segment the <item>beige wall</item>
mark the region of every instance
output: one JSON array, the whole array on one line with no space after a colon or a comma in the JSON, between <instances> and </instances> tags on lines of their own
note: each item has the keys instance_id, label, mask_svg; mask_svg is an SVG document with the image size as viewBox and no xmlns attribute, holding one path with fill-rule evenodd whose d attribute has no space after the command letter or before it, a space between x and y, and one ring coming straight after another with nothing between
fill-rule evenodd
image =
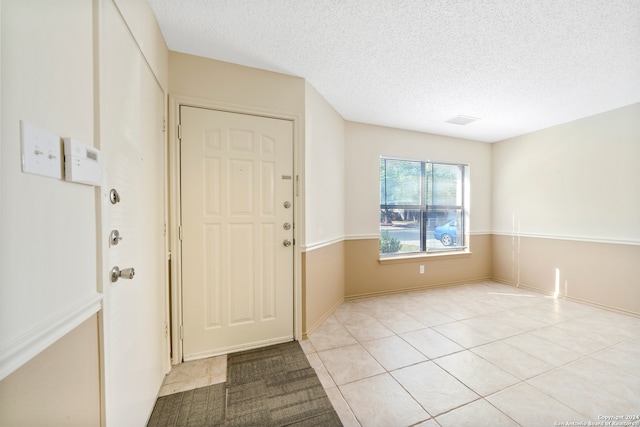
<instances>
[{"instance_id":1,"label":"beige wall","mask_svg":"<svg viewBox=\"0 0 640 427\"><path fill-rule=\"evenodd\" d=\"M305 309L303 320L303 334L305 338L310 333L344 301L345 291L345 253L346 241L339 242L303 253L303 282Z\"/></svg>"},{"instance_id":2,"label":"beige wall","mask_svg":"<svg viewBox=\"0 0 640 427\"><path fill-rule=\"evenodd\" d=\"M529 237L518 237L493 235L493 246L492 274L495 279L504 283L531 288L549 295L556 293L560 296L567 296L574 299L608 308L640 315L640 245L628 245Z\"/></svg>"},{"instance_id":3,"label":"beige wall","mask_svg":"<svg viewBox=\"0 0 640 427\"><path fill-rule=\"evenodd\" d=\"M187 97L202 101L209 104L217 104L231 109L235 106L242 110L251 109L273 114L284 114L302 117L304 113L304 97L305 85L303 79L286 75L175 52L169 52L169 91L171 96Z\"/></svg>"},{"instance_id":4,"label":"beige wall","mask_svg":"<svg viewBox=\"0 0 640 427\"><path fill-rule=\"evenodd\" d=\"M492 226L494 235L492 268L494 278L510 283L525 285L547 292L555 292L557 268L560 295L629 312L640 313L640 277L638 264L640 248L640 169L637 164L640 154L640 103L493 144Z\"/></svg>"},{"instance_id":5,"label":"beige wall","mask_svg":"<svg viewBox=\"0 0 640 427\"><path fill-rule=\"evenodd\" d=\"M98 318L94 315L30 361L20 369L0 382L0 426L22 427L55 426L69 426L88 427L100 425L100 399L98 353Z\"/></svg>"},{"instance_id":6,"label":"beige wall","mask_svg":"<svg viewBox=\"0 0 640 427\"><path fill-rule=\"evenodd\" d=\"M470 241L471 253L463 254L430 256L415 258L388 259L383 261L379 261L379 239L367 239L349 240L345 242L345 295L347 299L427 288L485 280L491 278L491 236L487 234L471 235ZM420 265L424 265L425 274L420 274Z\"/></svg>"}]
</instances>

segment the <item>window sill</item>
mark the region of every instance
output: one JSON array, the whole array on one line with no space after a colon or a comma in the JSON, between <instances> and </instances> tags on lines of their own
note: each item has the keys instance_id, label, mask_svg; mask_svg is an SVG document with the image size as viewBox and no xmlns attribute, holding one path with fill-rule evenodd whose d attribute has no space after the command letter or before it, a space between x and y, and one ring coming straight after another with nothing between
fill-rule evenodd
<instances>
[{"instance_id":1,"label":"window sill","mask_svg":"<svg viewBox=\"0 0 640 427\"><path fill-rule=\"evenodd\" d=\"M461 251L441 253L424 253L407 255L403 255L386 257L382 257L378 260L380 264L387 264L408 263L418 261L452 258L465 257L469 257L473 253L467 250L465 251Z\"/></svg>"}]
</instances>

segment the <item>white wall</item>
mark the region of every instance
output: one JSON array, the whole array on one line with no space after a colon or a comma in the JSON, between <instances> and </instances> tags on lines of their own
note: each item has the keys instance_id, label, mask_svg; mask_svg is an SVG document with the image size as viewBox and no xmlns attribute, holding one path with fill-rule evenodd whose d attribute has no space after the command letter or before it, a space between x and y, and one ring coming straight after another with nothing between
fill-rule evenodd
<instances>
[{"instance_id":1,"label":"white wall","mask_svg":"<svg viewBox=\"0 0 640 427\"><path fill-rule=\"evenodd\" d=\"M309 83L306 83L305 100L305 162L304 187L306 231L305 246L310 247L343 238L345 233L345 174L344 151L344 120Z\"/></svg>"},{"instance_id":2,"label":"white wall","mask_svg":"<svg viewBox=\"0 0 640 427\"><path fill-rule=\"evenodd\" d=\"M630 106L493 144L493 182L492 227L494 232L500 234L520 233L524 235L640 244L640 166L640 103Z\"/></svg>"},{"instance_id":3,"label":"white wall","mask_svg":"<svg viewBox=\"0 0 640 427\"><path fill-rule=\"evenodd\" d=\"M94 187L23 173L21 169L20 120L24 120L58 135L76 138L90 145L94 145L94 122L93 17L92 2L85 0L67 0L61 3L42 0L2 0L2 131L0 185L0 284L0 379L85 320L99 308L99 296L96 292L96 195Z\"/></svg>"},{"instance_id":4,"label":"white wall","mask_svg":"<svg viewBox=\"0 0 640 427\"><path fill-rule=\"evenodd\" d=\"M141 51L159 83L165 91L168 89L168 58L169 52L152 10L147 0L113 0L123 18L127 23L129 29L134 37L136 43Z\"/></svg>"},{"instance_id":5,"label":"white wall","mask_svg":"<svg viewBox=\"0 0 640 427\"><path fill-rule=\"evenodd\" d=\"M470 165L470 233L488 233L490 229L491 172L491 145L478 142L377 126L350 122L346 123L346 149L345 153L346 171L346 235L351 238L373 238L379 235L379 158L383 156L432 161L437 162L464 163Z\"/></svg>"}]
</instances>

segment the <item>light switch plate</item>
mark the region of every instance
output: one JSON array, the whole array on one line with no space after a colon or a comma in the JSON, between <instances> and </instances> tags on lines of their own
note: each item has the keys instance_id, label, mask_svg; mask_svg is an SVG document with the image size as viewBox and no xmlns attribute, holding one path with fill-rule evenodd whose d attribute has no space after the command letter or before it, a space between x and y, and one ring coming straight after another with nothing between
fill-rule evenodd
<instances>
[{"instance_id":1,"label":"light switch plate","mask_svg":"<svg viewBox=\"0 0 640 427\"><path fill-rule=\"evenodd\" d=\"M41 129L22 120L20 121L21 131L22 163L22 168L23 172L59 179L62 179L62 160L61 141L60 136Z\"/></svg>"}]
</instances>

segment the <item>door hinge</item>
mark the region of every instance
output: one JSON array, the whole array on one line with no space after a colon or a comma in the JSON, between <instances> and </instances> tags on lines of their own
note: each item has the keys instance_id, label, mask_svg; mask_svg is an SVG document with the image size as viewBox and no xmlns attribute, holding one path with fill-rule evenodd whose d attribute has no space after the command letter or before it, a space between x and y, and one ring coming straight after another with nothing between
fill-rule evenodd
<instances>
[{"instance_id":1,"label":"door hinge","mask_svg":"<svg viewBox=\"0 0 640 427\"><path fill-rule=\"evenodd\" d=\"M182 241L183 235L182 230L182 226L178 226L178 238L181 242Z\"/></svg>"},{"instance_id":2,"label":"door hinge","mask_svg":"<svg viewBox=\"0 0 640 427\"><path fill-rule=\"evenodd\" d=\"M164 326L164 331L165 337L168 337L169 333L169 330L167 322L165 322L164 324L165 328Z\"/></svg>"},{"instance_id":3,"label":"door hinge","mask_svg":"<svg viewBox=\"0 0 640 427\"><path fill-rule=\"evenodd\" d=\"M182 139L182 128L181 124L178 124L177 131L178 129L178 139Z\"/></svg>"},{"instance_id":4,"label":"door hinge","mask_svg":"<svg viewBox=\"0 0 640 427\"><path fill-rule=\"evenodd\" d=\"M167 224L165 224L167 223L163 224L163 235L166 236L167 234Z\"/></svg>"},{"instance_id":5,"label":"door hinge","mask_svg":"<svg viewBox=\"0 0 640 427\"><path fill-rule=\"evenodd\" d=\"M184 334L183 325L180 325L180 339L183 340L184 338Z\"/></svg>"},{"instance_id":6,"label":"door hinge","mask_svg":"<svg viewBox=\"0 0 640 427\"><path fill-rule=\"evenodd\" d=\"M163 117L162 126L162 132L166 132L166 118Z\"/></svg>"},{"instance_id":7,"label":"door hinge","mask_svg":"<svg viewBox=\"0 0 640 427\"><path fill-rule=\"evenodd\" d=\"M295 191L295 195L298 196L299 196L299 175L296 175Z\"/></svg>"}]
</instances>

